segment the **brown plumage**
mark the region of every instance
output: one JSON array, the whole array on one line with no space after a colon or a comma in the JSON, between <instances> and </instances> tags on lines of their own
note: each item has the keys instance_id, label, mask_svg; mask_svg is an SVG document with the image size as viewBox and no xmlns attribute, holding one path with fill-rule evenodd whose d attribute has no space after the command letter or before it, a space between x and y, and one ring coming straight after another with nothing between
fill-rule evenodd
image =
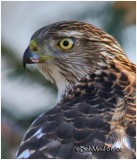
<instances>
[{"instance_id":1,"label":"brown plumage","mask_svg":"<svg viewBox=\"0 0 137 160\"><path fill-rule=\"evenodd\" d=\"M113 158L135 158L135 115L135 65L126 57L125 53L116 40L105 32L92 25L86 23L74 21L67 21L65 22L60 22L49 25L39 30L33 35L29 46L25 52L23 59L23 64L26 68L26 64L37 65L38 70L48 79L52 82L55 83L58 89L58 93L57 104L47 112L43 114L35 120L28 130L20 146L17 156L19 158L69 158L76 158L80 159L85 158L104 158L108 159Z\"/></svg>"}]
</instances>

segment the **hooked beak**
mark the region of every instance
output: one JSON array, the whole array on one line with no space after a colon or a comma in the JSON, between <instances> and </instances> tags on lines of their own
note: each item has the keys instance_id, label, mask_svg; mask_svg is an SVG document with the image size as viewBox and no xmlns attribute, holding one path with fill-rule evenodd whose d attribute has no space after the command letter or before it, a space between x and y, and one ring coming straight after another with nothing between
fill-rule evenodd
<instances>
[{"instance_id":1,"label":"hooked beak","mask_svg":"<svg viewBox=\"0 0 137 160\"><path fill-rule=\"evenodd\" d=\"M47 55L42 56L36 53L30 51L29 46L25 51L25 52L23 56L23 65L26 70L26 64L30 64L42 62L45 62L46 60L53 59L53 57L51 56L45 56Z\"/></svg>"},{"instance_id":2,"label":"hooked beak","mask_svg":"<svg viewBox=\"0 0 137 160\"><path fill-rule=\"evenodd\" d=\"M40 58L41 57L37 54L31 52L29 48L28 47L25 51L25 52L23 56L23 65L26 70L26 64L31 64L39 62Z\"/></svg>"}]
</instances>

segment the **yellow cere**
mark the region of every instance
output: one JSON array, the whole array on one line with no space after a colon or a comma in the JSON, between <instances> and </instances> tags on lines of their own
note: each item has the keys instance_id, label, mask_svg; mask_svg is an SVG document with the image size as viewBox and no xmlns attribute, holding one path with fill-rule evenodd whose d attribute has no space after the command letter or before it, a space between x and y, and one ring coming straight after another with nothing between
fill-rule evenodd
<instances>
[{"instance_id":1,"label":"yellow cere","mask_svg":"<svg viewBox=\"0 0 137 160\"><path fill-rule=\"evenodd\" d=\"M38 50L38 46L36 40L32 40L30 43L29 47L31 51L37 51Z\"/></svg>"},{"instance_id":2,"label":"yellow cere","mask_svg":"<svg viewBox=\"0 0 137 160\"><path fill-rule=\"evenodd\" d=\"M60 48L66 50L68 50L72 48L74 44L74 41L70 38L65 38L61 40L60 39L59 46Z\"/></svg>"},{"instance_id":3,"label":"yellow cere","mask_svg":"<svg viewBox=\"0 0 137 160\"><path fill-rule=\"evenodd\" d=\"M40 62L43 62L47 60L51 60L55 58L52 56L48 56L44 55L46 56L40 56Z\"/></svg>"}]
</instances>

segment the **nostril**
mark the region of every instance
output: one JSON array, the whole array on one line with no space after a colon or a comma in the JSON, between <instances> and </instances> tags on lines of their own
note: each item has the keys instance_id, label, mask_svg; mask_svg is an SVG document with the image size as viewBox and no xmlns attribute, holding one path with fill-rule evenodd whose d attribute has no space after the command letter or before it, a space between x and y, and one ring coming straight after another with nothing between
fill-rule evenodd
<instances>
[{"instance_id":1,"label":"nostril","mask_svg":"<svg viewBox=\"0 0 137 160\"><path fill-rule=\"evenodd\" d=\"M38 51L38 48L37 47L33 47L33 51Z\"/></svg>"}]
</instances>

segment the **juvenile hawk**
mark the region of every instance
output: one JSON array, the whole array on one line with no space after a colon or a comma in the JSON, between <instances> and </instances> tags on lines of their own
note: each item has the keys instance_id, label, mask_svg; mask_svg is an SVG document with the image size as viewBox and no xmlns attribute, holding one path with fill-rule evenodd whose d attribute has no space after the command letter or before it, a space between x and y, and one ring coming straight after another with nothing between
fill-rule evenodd
<instances>
[{"instance_id":1,"label":"juvenile hawk","mask_svg":"<svg viewBox=\"0 0 137 160\"><path fill-rule=\"evenodd\" d=\"M26 50L23 57L23 63L24 67L30 64L36 65L38 69L45 77L56 85L58 89L57 104L47 112L43 114L34 121L26 133L24 138L17 153L17 158L36 158L34 159L58 158L62 159L69 158L76 158L80 159L85 158L103 158L108 159L113 158L135 158L135 105L135 66L127 57L125 53L116 40L112 36L90 24L76 21L64 21L49 25L38 30L32 37L29 46Z\"/></svg>"}]
</instances>

